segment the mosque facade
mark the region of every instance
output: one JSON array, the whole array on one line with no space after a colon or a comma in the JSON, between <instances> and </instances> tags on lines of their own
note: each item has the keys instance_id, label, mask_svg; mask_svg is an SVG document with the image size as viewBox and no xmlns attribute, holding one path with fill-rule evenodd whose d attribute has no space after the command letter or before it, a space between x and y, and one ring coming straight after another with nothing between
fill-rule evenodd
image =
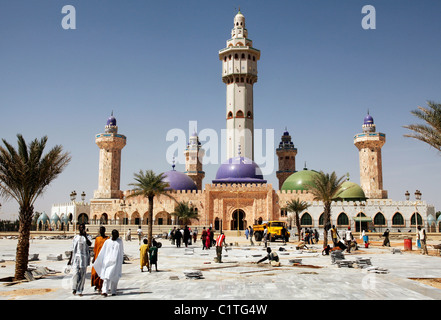
<instances>
[{"instance_id":1,"label":"mosque facade","mask_svg":"<svg viewBox=\"0 0 441 320\"><path fill-rule=\"evenodd\" d=\"M254 48L245 25L245 18L240 11L234 18L234 25L226 48L219 51L219 58L222 63L222 80L226 86L226 96L227 160L220 165L214 179L204 185L205 174L202 163L204 152L196 132L190 137L185 153L185 173L173 169L164 173L164 179L169 185L168 192L174 199L163 195L154 197L153 221L148 221L148 199L140 197L128 197L132 190L120 191L121 153L127 138L118 132L117 122L113 115L108 119L103 133L96 135L96 143L100 150L98 187L86 208L82 208L82 215L89 224L113 224L177 226L178 222L172 214L177 203L183 201L188 202L195 207L200 219L191 221L194 226L211 226L217 230L243 230L250 225L272 220L286 221L290 227L294 226L293 216L284 209L289 201L299 199L309 203L309 208L300 214L301 226L316 229L323 229L323 203L316 201L306 186L318 172L304 168L297 171L295 159L297 150L288 131L284 132L277 148L278 168L276 174L279 183L276 189L266 181L259 167L253 160L254 147L253 134L254 127L253 86L257 81L257 62L260 58L260 51ZM360 168L360 185L348 180L342 186L332 206L331 223L339 228L367 229L380 232L388 228L392 231L414 231L417 225L433 226L438 232L441 221L435 221L435 208L421 199L421 192L415 192L415 201L406 195L406 200L398 201L388 199L387 191L383 189L383 176L381 150L386 141L386 135L376 131L373 117L368 114L362 123L362 133L354 135L354 145L359 150ZM51 215L70 216L70 221L78 221L76 216L62 210L62 205L53 205Z\"/></svg>"}]
</instances>

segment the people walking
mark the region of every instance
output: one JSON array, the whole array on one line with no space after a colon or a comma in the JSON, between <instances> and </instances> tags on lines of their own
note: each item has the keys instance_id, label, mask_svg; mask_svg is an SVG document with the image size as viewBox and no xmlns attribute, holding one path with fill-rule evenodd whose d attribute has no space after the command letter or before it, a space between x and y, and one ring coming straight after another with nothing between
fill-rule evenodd
<instances>
[{"instance_id":1,"label":"people walking","mask_svg":"<svg viewBox=\"0 0 441 320\"><path fill-rule=\"evenodd\" d=\"M109 237L105 235L106 228L102 225L99 230L99 234L100 235L95 238L95 243L93 248L94 254L94 256L92 260L92 263L94 263L105 242ZM101 292L103 284L103 280L99 277L94 267L92 265L91 276L91 286L94 287L95 291Z\"/></svg>"},{"instance_id":2,"label":"people walking","mask_svg":"<svg viewBox=\"0 0 441 320\"><path fill-rule=\"evenodd\" d=\"M350 227L348 227L348 229L345 233L345 244L347 247L347 252L350 253L350 251L354 238Z\"/></svg>"},{"instance_id":3,"label":"people walking","mask_svg":"<svg viewBox=\"0 0 441 320\"><path fill-rule=\"evenodd\" d=\"M180 248L181 245L182 233L180 230L181 229L176 229L175 235L174 235L176 246L176 247Z\"/></svg>"},{"instance_id":4,"label":"people walking","mask_svg":"<svg viewBox=\"0 0 441 320\"><path fill-rule=\"evenodd\" d=\"M211 245L211 226L207 231L206 241L205 245L206 249L210 249Z\"/></svg>"},{"instance_id":5,"label":"people walking","mask_svg":"<svg viewBox=\"0 0 441 320\"><path fill-rule=\"evenodd\" d=\"M427 241L427 238L425 228L423 228L420 226L418 226L417 229L418 229L419 237L421 244L421 253L424 255L428 255L427 244L426 239Z\"/></svg>"},{"instance_id":6,"label":"people walking","mask_svg":"<svg viewBox=\"0 0 441 320\"><path fill-rule=\"evenodd\" d=\"M79 234L74 237L72 245L72 250L70 259L68 263L73 271L72 286L72 293L80 295L81 297L84 289L87 268L90 263L90 254L91 238L86 232L85 224L83 223L79 225Z\"/></svg>"},{"instance_id":7,"label":"people walking","mask_svg":"<svg viewBox=\"0 0 441 320\"><path fill-rule=\"evenodd\" d=\"M103 282L102 295L107 297L109 290L112 295L116 295L118 283L122 275L122 266L124 258L123 241L119 237L119 232L115 228L112 232L112 236L110 239L106 240L96 260L95 259L94 267L98 274L100 278L104 280Z\"/></svg>"},{"instance_id":8,"label":"people walking","mask_svg":"<svg viewBox=\"0 0 441 320\"><path fill-rule=\"evenodd\" d=\"M216 249L217 261L215 262L222 263L222 250L224 245L226 245L225 238L225 236L223 232L222 231L218 237L217 237L215 245L216 245Z\"/></svg>"},{"instance_id":9,"label":"people walking","mask_svg":"<svg viewBox=\"0 0 441 320\"><path fill-rule=\"evenodd\" d=\"M140 248L140 265L141 271L142 273L145 265L147 267L147 271L150 271L149 258L149 249L148 240L144 238L143 243Z\"/></svg>"},{"instance_id":10,"label":"people walking","mask_svg":"<svg viewBox=\"0 0 441 320\"><path fill-rule=\"evenodd\" d=\"M184 228L183 241L185 245L185 247L188 247L189 242L191 238L190 232L188 227L187 224Z\"/></svg>"},{"instance_id":11,"label":"people walking","mask_svg":"<svg viewBox=\"0 0 441 320\"><path fill-rule=\"evenodd\" d=\"M207 231L204 226L203 229L201 236L202 245L202 247L203 245L202 250L207 249L206 247Z\"/></svg>"},{"instance_id":12,"label":"people walking","mask_svg":"<svg viewBox=\"0 0 441 320\"><path fill-rule=\"evenodd\" d=\"M389 229L385 229L387 230L383 233L384 240L382 246L386 246L390 247L389 233Z\"/></svg>"},{"instance_id":13,"label":"people walking","mask_svg":"<svg viewBox=\"0 0 441 320\"><path fill-rule=\"evenodd\" d=\"M158 256L158 247L157 243L155 239L153 239L152 242L152 246L149 250L150 267L149 271L151 272L154 264L156 273L158 270L157 266Z\"/></svg>"},{"instance_id":14,"label":"people walking","mask_svg":"<svg viewBox=\"0 0 441 320\"><path fill-rule=\"evenodd\" d=\"M333 246L334 248L338 246L338 238L340 237L336 228L334 224L331 229L331 235L333 243Z\"/></svg>"},{"instance_id":15,"label":"people walking","mask_svg":"<svg viewBox=\"0 0 441 320\"><path fill-rule=\"evenodd\" d=\"M267 248L268 236L268 230L266 226L264 226L264 230L263 234L264 244L265 248Z\"/></svg>"},{"instance_id":16,"label":"people walking","mask_svg":"<svg viewBox=\"0 0 441 320\"><path fill-rule=\"evenodd\" d=\"M139 243L139 245L141 245L142 239L143 234L141 226L139 226L137 230L138 239Z\"/></svg>"},{"instance_id":17,"label":"people walking","mask_svg":"<svg viewBox=\"0 0 441 320\"><path fill-rule=\"evenodd\" d=\"M254 235L254 231L252 227L251 226L247 227L249 228L249 233L250 245L253 246L254 246L253 237Z\"/></svg>"}]
</instances>

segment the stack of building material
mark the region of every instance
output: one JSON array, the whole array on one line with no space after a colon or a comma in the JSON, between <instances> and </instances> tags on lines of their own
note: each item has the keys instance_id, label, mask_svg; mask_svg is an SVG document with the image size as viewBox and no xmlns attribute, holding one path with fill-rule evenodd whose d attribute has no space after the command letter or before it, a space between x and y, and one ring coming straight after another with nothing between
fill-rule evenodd
<instances>
[{"instance_id":1,"label":"stack of building material","mask_svg":"<svg viewBox=\"0 0 441 320\"><path fill-rule=\"evenodd\" d=\"M371 259L369 258L356 257L356 261L355 262L358 266L360 268L366 268L370 266L372 266Z\"/></svg>"},{"instance_id":2,"label":"stack of building material","mask_svg":"<svg viewBox=\"0 0 441 320\"><path fill-rule=\"evenodd\" d=\"M186 248L184 254L185 255L193 255L194 253L194 248Z\"/></svg>"},{"instance_id":3,"label":"stack of building material","mask_svg":"<svg viewBox=\"0 0 441 320\"><path fill-rule=\"evenodd\" d=\"M345 258L343 252L340 250L336 250L331 252L331 260L332 264L334 264L338 261L340 260L344 260Z\"/></svg>"},{"instance_id":4,"label":"stack of building material","mask_svg":"<svg viewBox=\"0 0 441 320\"><path fill-rule=\"evenodd\" d=\"M389 273L388 269L383 268L374 266L372 266L365 269L370 273L385 274Z\"/></svg>"},{"instance_id":5,"label":"stack of building material","mask_svg":"<svg viewBox=\"0 0 441 320\"><path fill-rule=\"evenodd\" d=\"M199 270L185 270L183 272L186 277L186 278L191 279L201 279L202 277L202 272Z\"/></svg>"},{"instance_id":6,"label":"stack of building material","mask_svg":"<svg viewBox=\"0 0 441 320\"><path fill-rule=\"evenodd\" d=\"M54 261L61 261L62 259L62 254L57 255L51 254L50 253L47 257L47 260Z\"/></svg>"},{"instance_id":7,"label":"stack of building material","mask_svg":"<svg viewBox=\"0 0 441 320\"><path fill-rule=\"evenodd\" d=\"M337 264L339 268L344 267L352 268L353 266L354 261L346 260L337 260L336 263Z\"/></svg>"}]
</instances>

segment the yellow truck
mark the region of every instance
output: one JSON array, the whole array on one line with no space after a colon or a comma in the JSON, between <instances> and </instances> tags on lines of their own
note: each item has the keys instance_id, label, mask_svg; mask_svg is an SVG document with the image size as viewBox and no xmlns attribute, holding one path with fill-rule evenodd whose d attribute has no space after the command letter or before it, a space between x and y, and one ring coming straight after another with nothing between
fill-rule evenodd
<instances>
[{"instance_id":1,"label":"yellow truck","mask_svg":"<svg viewBox=\"0 0 441 320\"><path fill-rule=\"evenodd\" d=\"M274 241L278 239L283 239L282 231L283 227L285 227L286 233L286 240L288 240L290 236L290 234L287 229L286 222L280 221L265 221L261 224L253 225L254 235L256 241L261 241L263 238L264 230L264 226L266 226L268 230L268 240L270 241Z\"/></svg>"}]
</instances>

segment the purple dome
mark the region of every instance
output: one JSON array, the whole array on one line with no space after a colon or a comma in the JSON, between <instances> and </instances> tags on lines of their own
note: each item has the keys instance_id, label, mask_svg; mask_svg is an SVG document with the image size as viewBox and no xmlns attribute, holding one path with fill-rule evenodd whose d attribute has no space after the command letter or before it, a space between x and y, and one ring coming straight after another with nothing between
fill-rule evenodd
<instances>
[{"instance_id":1,"label":"purple dome","mask_svg":"<svg viewBox=\"0 0 441 320\"><path fill-rule=\"evenodd\" d=\"M374 124L374 120L373 119L371 115L370 117L369 113L364 119L364 125L372 125Z\"/></svg>"},{"instance_id":2,"label":"purple dome","mask_svg":"<svg viewBox=\"0 0 441 320\"><path fill-rule=\"evenodd\" d=\"M173 170L166 172L162 175L164 176L163 181L169 183L169 187L165 189L168 190L197 190L197 187L193 180L185 174L184 173Z\"/></svg>"},{"instance_id":3,"label":"purple dome","mask_svg":"<svg viewBox=\"0 0 441 320\"><path fill-rule=\"evenodd\" d=\"M217 172L215 180L213 180L213 183L265 183L268 181L263 180L263 176L261 170L257 164L251 160L247 158L243 157L237 157L235 158L231 158L222 164L219 168Z\"/></svg>"},{"instance_id":4,"label":"purple dome","mask_svg":"<svg viewBox=\"0 0 441 320\"><path fill-rule=\"evenodd\" d=\"M108 118L107 122L107 126L116 126L116 119L112 114L112 116Z\"/></svg>"}]
</instances>

